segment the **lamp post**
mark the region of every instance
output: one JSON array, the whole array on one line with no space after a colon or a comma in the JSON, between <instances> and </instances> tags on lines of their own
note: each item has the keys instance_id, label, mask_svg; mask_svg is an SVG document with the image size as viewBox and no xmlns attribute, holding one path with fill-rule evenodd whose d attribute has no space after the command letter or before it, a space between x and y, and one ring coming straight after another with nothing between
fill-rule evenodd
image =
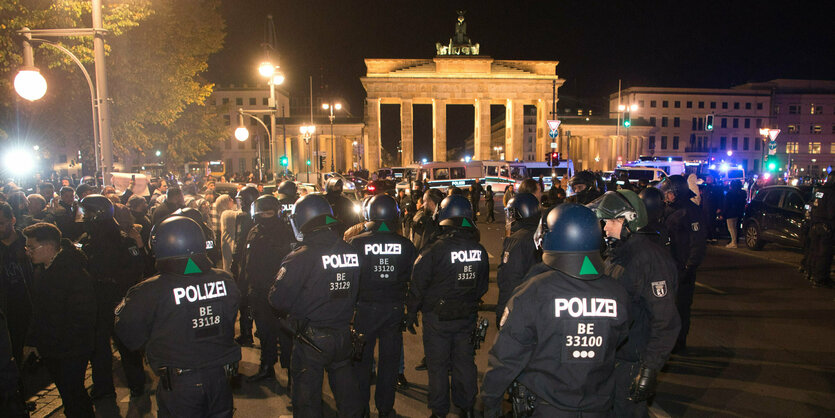
<instances>
[{"instance_id":1,"label":"lamp post","mask_svg":"<svg viewBox=\"0 0 835 418\"><path fill-rule=\"evenodd\" d=\"M501 146L494 146L492 150L496 152L496 158L500 160L501 158L501 154L503 150L503 147Z\"/></svg>"},{"instance_id":2,"label":"lamp post","mask_svg":"<svg viewBox=\"0 0 835 418\"><path fill-rule=\"evenodd\" d=\"M352 142L352 151L353 149L352 156L352 168L359 169L359 155L358 140L357 142L356 140ZM354 154L356 157L356 162L353 162ZM354 168L354 164L356 165Z\"/></svg>"},{"instance_id":3,"label":"lamp post","mask_svg":"<svg viewBox=\"0 0 835 418\"><path fill-rule=\"evenodd\" d=\"M249 136L249 131L244 125L243 116L247 116L257 121L264 128L270 142L272 141L270 130L262 120L249 112L242 109L238 109L238 120L239 124L234 133L235 137L238 141L243 142L247 140ZM260 139L259 139L256 145L257 147L257 154L259 177L259 182L263 181L263 168Z\"/></svg>"},{"instance_id":4,"label":"lamp post","mask_svg":"<svg viewBox=\"0 0 835 418\"><path fill-rule=\"evenodd\" d=\"M284 83L285 77L277 63L278 59L278 55L275 50L276 36L275 26L273 21L273 17L271 14L267 16L267 24L265 30L265 38L262 46L264 49L265 58L258 67L258 71L261 76L267 79L270 87L270 97L268 105L272 113L270 113L270 144L271 142L270 153L271 166L275 170L277 160L274 142L276 138L276 122L277 104L275 90L275 86ZM283 155L287 156L286 127L283 131ZM284 122L284 107L282 103L282 122ZM284 175L288 174L286 165L284 171Z\"/></svg>"},{"instance_id":5,"label":"lamp post","mask_svg":"<svg viewBox=\"0 0 835 418\"><path fill-rule=\"evenodd\" d=\"M311 183L309 178L310 170L310 140L312 136L315 131L315 125L304 125L300 127L300 132L304 140L307 150L306 169L307 179L306 179L308 183Z\"/></svg>"},{"instance_id":6,"label":"lamp post","mask_svg":"<svg viewBox=\"0 0 835 418\"><path fill-rule=\"evenodd\" d=\"M323 103L322 108L329 111L329 117L331 132L331 142L332 146L331 159L331 171L335 173L335 149L334 126L334 120L335 118L334 113L334 109L339 111L342 107L340 103L335 103L331 102L329 103Z\"/></svg>"},{"instance_id":7,"label":"lamp post","mask_svg":"<svg viewBox=\"0 0 835 418\"><path fill-rule=\"evenodd\" d=\"M107 179L107 175L112 171L113 165L112 145L110 133L110 120L105 63L104 36L108 32L103 28L102 19L102 0L91 0L92 28L44 29L33 29L24 28L17 33L24 35L24 66L15 79L15 89L23 97L31 101L38 100L45 94L47 86L45 81L35 66L30 41L47 42L42 39L31 39L31 36L46 37L70 37L93 36L95 79L95 96L93 100L97 107L98 112L94 112L94 132L98 130L98 139L101 150L101 168L103 182ZM84 69L79 60L66 50L53 43L47 43L70 55L74 62ZM92 83L85 71L89 86L92 88Z\"/></svg>"}]
</instances>

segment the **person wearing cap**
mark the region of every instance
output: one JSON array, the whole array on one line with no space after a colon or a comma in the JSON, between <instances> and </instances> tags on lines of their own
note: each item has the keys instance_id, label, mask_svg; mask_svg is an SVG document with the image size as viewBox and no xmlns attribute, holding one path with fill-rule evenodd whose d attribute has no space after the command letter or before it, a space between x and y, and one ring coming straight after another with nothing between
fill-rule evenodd
<instances>
[{"instance_id":1,"label":"person wearing cap","mask_svg":"<svg viewBox=\"0 0 835 418\"><path fill-rule=\"evenodd\" d=\"M482 397L485 417L497 417L502 415L502 402L505 392L513 385L519 394L525 387L531 396L524 405L534 408L533 416L611 417L614 390L615 350L627 337L629 298L624 288L616 281L604 273L604 265L599 248L602 237L600 222L589 208L577 204L565 203L550 210L543 226L544 234L540 245L544 249L542 267L534 275L517 288L504 310L498 335L489 353L488 368L482 381Z\"/></svg>"},{"instance_id":2,"label":"person wearing cap","mask_svg":"<svg viewBox=\"0 0 835 418\"><path fill-rule=\"evenodd\" d=\"M511 232L510 236L504 239L502 253L497 272L497 283L499 290L499 294L496 307L496 322L497 328L506 304L516 287L520 285L531 267L541 261L541 252L535 247L534 234L541 219L540 203L532 193L519 193L509 200L505 212L505 218Z\"/></svg>"},{"instance_id":3,"label":"person wearing cap","mask_svg":"<svg viewBox=\"0 0 835 418\"><path fill-rule=\"evenodd\" d=\"M348 241L360 254L361 273L359 293L354 322L356 331L366 336L361 362L354 366L364 406L369 413L371 377L376 342L379 338L379 365L377 371L375 398L377 410L380 417L396 417L393 409L398 378L406 379L398 372L403 344L401 326L404 315L405 297L408 287L416 254L415 246L406 238L397 233L400 216L400 211L395 198L381 193L370 198L364 206L365 231Z\"/></svg>"},{"instance_id":4,"label":"person wearing cap","mask_svg":"<svg viewBox=\"0 0 835 418\"><path fill-rule=\"evenodd\" d=\"M670 249L678 271L677 307L681 321L681 329L673 353L686 353L686 341L690 326L691 307L695 290L696 270L703 260L705 255L707 243L707 236L701 209L690 199L696 195L691 190L686 179L680 175L671 175L655 186L663 193L666 206L664 223L670 238Z\"/></svg>"},{"instance_id":5,"label":"person wearing cap","mask_svg":"<svg viewBox=\"0 0 835 418\"><path fill-rule=\"evenodd\" d=\"M116 309L115 331L127 347L133 350L144 348L149 365L161 378L156 393L159 417L231 417L233 412L233 398L228 379L236 373L238 362L241 358L241 348L234 340L234 324L240 293L230 274L214 268L206 255L206 238L200 225L187 217L174 215L155 226L151 236L151 246L157 257L156 264L159 274L132 287Z\"/></svg>"},{"instance_id":6,"label":"person wearing cap","mask_svg":"<svg viewBox=\"0 0 835 418\"><path fill-rule=\"evenodd\" d=\"M281 367L289 370L292 340L287 332L281 332L278 321L274 315L268 299L269 291L284 258L290 251L295 240L289 225L285 224L279 216L281 206L280 201L271 195L261 195L252 206L252 217L255 224L248 234L243 254L245 269L241 271L242 283L247 283L249 288L240 290L247 292L261 348L259 371L247 379L252 382L268 379L275 379L274 365L279 361L279 342L281 349Z\"/></svg>"},{"instance_id":7,"label":"person wearing cap","mask_svg":"<svg viewBox=\"0 0 835 418\"><path fill-rule=\"evenodd\" d=\"M603 229L609 244L605 266L606 274L619 281L625 288L630 297L631 323L627 340L616 352L614 412L617 417L645 417L649 415L647 402L654 394L658 375L674 346L680 330L680 320L676 306L677 272L675 264L669 252L653 240L654 231L644 231L648 221L647 211L643 202L638 195L628 189L615 192L608 192L588 205L605 224Z\"/></svg>"},{"instance_id":8,"label":"person wearing cap","mask_svg":"<svg viewBox=\"0 0 835 418\"><path fill-rule=\"evenodd\" d=\"M452 387L452 403L461 410L462 416L472 417L477 391L477 371L474 359L475 350L471 336L476 326L479 302L488 289L489 268L488 253L479 242L479 233L475 226L472 206L464 196L454 195L445 198L438 207L437 214L441 233L436 241L421 251L414 265L407 303L407 313L404 325L413 335L418 322L417 313L422 311L423 340L429 377L428 405L435 416L445 416L450 410L450 386ZM450 369L452 381L450 385Z\"/></svg>"},{"instance_id":9,"label":"person wearing cap","mask_svg":"<svg viewBox=\"0 0 835 418\"><path fill-rule=\"evenodd\" d=\"M309 194L296 201L290 220L293 231L300 245L285 258L269 293L270 304L286 322L296 335L292 350L290 373L293 382L291 387L294 416L322 417L322 388L324 371L328 372L328 379L340 416L360 416L363 409L358 386L351 367L353 346L350 326L357 298L361 265L358 251L340 238L344 227L334 216L330 205L324 196Z\"/></svg>"},{"instance_id":10,"label":"person wearing cap","mask_svg":"<svg viewBox=\"0 0 835 418\"><path fill-rule=\"evenodd\" d=\"M144 249L138 247L136 242L121 232L114 218L114 207L112 201L100 194L90 194L80 201L80 206L82 211L85 234L79 241L82 250L89 260L88 270L93 278L98 315L96 324L95 347L91 361L93 387L90 393L93 399L115 398L116 394L113 378L113 359L111 341L113 335L114 309L125 295L128 289L143 279L146 253ZM118 337L113 339L120 354L131 396L136 397L144 394L145 376L141 353L127 348Z\"/></svg>"}]
</instances>

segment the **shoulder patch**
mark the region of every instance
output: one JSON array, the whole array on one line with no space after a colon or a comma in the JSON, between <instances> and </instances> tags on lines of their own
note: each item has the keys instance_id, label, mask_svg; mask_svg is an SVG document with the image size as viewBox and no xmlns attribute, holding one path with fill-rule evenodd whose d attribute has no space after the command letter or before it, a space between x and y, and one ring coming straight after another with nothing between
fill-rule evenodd
<instances>
[{"instance_id":1,"label":"shoulder patch","mask_svg":"<svg viewBox=\"0 0 835 418\"><path fill-rule=\"evenodd\" d=\"M696 222L691 223L691 227L692 231L697 232L700 230L700 226L698 221Z\"/></svg>"},{"instance_id":2,"label":"shoulder patch","mask_svg":"<svg viewBox=\"0 0 835 418\"><path fill-rule=\"evenodd\" d=\"M661 298L667 295L667 288L666 281L654 281L656 282L651 282L652 290L654 296L660 298Z\"/></svg>"}]
</instances>

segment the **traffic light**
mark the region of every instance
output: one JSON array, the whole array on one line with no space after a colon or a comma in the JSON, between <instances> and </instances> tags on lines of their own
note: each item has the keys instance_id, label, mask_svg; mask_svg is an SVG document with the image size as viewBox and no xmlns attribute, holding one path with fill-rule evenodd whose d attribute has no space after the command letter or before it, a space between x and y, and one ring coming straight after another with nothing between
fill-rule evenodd
<instances>
[{"instance_id":1,"label":"traffic light","mask_svg":"<svg viewBox=\"0 0 835 418\"><path fill-rule=\"evenodd\" d=\"M631 125L631 116L629 111L623 113L623 125L624 127L629 128Z\"/></svg>"},{"instance_id":2,"label":"traffic light","mask_svg":"<svg viewBox=\"0 0 835 418\"><path fill-rule=\"evenodd\" d=\"M559 153L554 151L555 152L550 152L548 156L548 165L551 166L555 166L559 165Z\"/></svg>"},{"instance_id":3,"label":"traffic light","mask_svg":"<svg viewBox=\"0 0 835 418\"><path fill-rule=\"evenodd\" d=\"M708 131L712 131L714 126L714 115L712 114L707 114L705 120L705 130Z\"/></svg>"},{"instance_id":4,"label":"traffic light","mask_svg":"<svg viewBox=\"0 0 835 418\"><path fill-rule=\"evenodd\" d=\"M287 156L281 156L280 159L280 165L287 167L289 163Z\"/></svg>"},{"instance_id":5,"label":"traffic light","mask_svg":"<svg viewBox=\"0 0 835 418\"><path fill-rule=\"evenodd\" d=\"M306 162L306 163L309 167L311 164L311 160L308 159Z\"/></svg>"},{"instance_id":6,"label":"traffic light","mask_svg":"<svg viewBox=\"0 0 835 418\"><path fill-rule=\"evenodd\" d=\"M766 160L766 165L767 171L773 172L777 170L779 163L778 159L774 156L768 156Z\"/></svg>"}]
</instances>

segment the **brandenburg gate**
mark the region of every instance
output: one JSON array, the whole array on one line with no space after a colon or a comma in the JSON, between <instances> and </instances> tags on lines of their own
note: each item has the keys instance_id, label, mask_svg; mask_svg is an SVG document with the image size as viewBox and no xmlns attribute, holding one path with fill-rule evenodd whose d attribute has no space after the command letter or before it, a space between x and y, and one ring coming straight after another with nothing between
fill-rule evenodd
<instances>
[{"instance_id":1,"label":"brandenburg gate","mask_svg":"<svg viewBox=\"0 0 835 418\"><path fill-rule=\"evenodd\" d=\"M462 29L463 16L459 15L455 34L448 45L436 44L437 55L431 59L366 59L367 75L360 79L367 94L365 113L366 134L364 138L364 164L370 170L376 170L380 164L381 131L380 108L381 104L400 104L401 164L408 165L414 163L413 140L413 104L432 104L433 161L445 161L447 153L446 128L446 105L474 105L474 160L490 160L492 150L490 145L491 131L490 105L504 105L506 116L505 159L523 159L523 105L534 105L537 110L536 137L536 155L544 156L551 141L546 124L556 98L554 91L565 82L556 75L557 61L495 60L489 56L478 55L480 45L474 44L466 37L466 25Z\"/></svg>"}]
</instances>

